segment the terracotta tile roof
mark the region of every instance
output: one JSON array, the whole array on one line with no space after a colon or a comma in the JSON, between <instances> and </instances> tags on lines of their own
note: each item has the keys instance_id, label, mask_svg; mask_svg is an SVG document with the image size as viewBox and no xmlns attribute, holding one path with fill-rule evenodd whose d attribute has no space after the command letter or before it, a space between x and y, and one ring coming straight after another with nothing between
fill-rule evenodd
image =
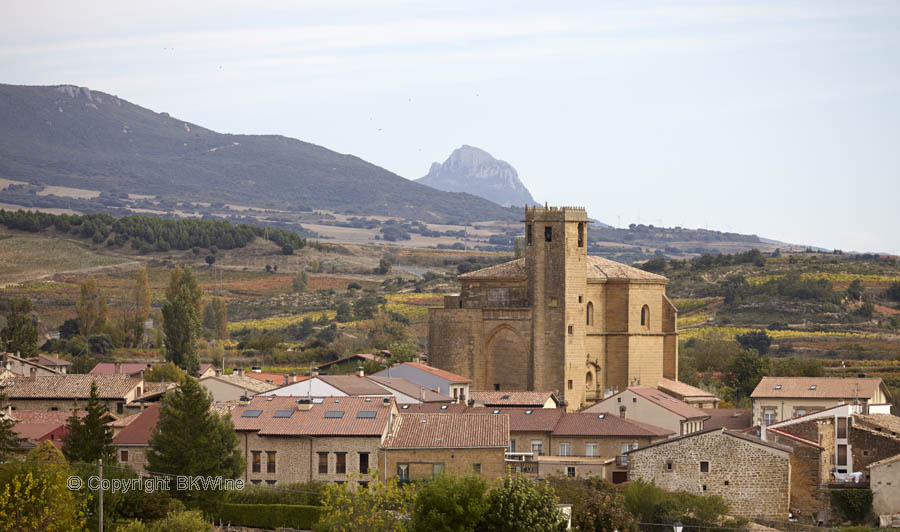
<instances>
[{"instance_id":1,"label":"terracotta tile roof","mask_svg":"<svg viewBox=\"0 0 900 532\"><path fill-rule=\"evenodd\" d=\"M315 369L320 370L325 369L331 366L341 364L350 360L361 359L369 361L373 361L379 363L385 363L388 361L383 357L368 353L359 353L357 354L349 355L336 360L325 363L314 367Z\"/></svg>"},{"instance_id":2,"label":"terracotta tile roof","mask_svg":"<svg viewBox=\"0 0 900 532\"><path fill-rule=\"evenodd\" d=\"M199 365L199 374L201 375L206 372L206 371L211 369L215 371L215 364L204 363Z\"/></svg>"},{"instance_id":3,"label":"terracotta tile roof","mask_svg":"<svg viewBox=\"0 0 900 532\"><path fill-rule=\"evenodd\" d=\"M146 382L145 380L143 393L139 399L144 400L156 395L160 395L178 386L176 383L166 382Z\"/></svg>"},{"instance_id":4,"label":"terracotta tile roof","mask_svg":"<svg viewBox=\"0 0 900 532\"><path fill-rule=\"evenodd\" d=\"M425 403L421 404L401 404L397 406L400 413L463 413L468 410L465 404L459 403Z\"/></svg>"},{"instance_id":5,"label":"terracotta tile roof","mask_svg":"<svg viewBox=\"0 0 900 532\"><path fill-rule=\"evenodd\" d=\"M587 277L588 281L625 280L667 282L666 277L652 273L607 259L595 256L587 256ZM521 281L527 279L525 259L519 259L492 266L457 276L462 280L516 280Z\"/></svg>"},{"instance_id":6,"label":"terracotta tile roof","mask_svg":"<svg viewBox=\"0 0 900 532\"><path fill-rule=\"evenodd\" d=\"M421 397L425 402L448 403L453 401L453 398L418 385L406 379L402 378L368 376L366 378L382 386L414 398L419 400L421 392Z\"/></svg>"},{"instance_id":7,"label":"terracotta tile roof","mask_svg":"<svg viewBox=\"0 0 900 532\"><path fill-rule=\"evenodd\" d=\"M253 398L248 405L239 405L230 412L237 431L254 431L263 436L351 436L380 437L385 432L392 410L393 398L386 407L382 398L344 397L314 398L310 410L301 410L298 401L306 398L269 396ZM276 417L277 411L283 411L282 415L291 414L286 417ZM246 417L247 411L259 411L249 413L255 417ZM343 412L339 416L328 412Z\"/></svg>"},{"instance_id":8,"label":"terracotta tile roof","mask_svg":"<svg viewBox=\"0 0 900 532\"><path fill-rule=\"evenodd\" d=\"M4 389L10 399L87 399L90 394L91 382L97 383L99 397L103 399L122 399L132 390L142 383L141 379L122 374L116 375L98 375L66 374L60 375L37 376L33 378L25 377L4 380Z\"/></svg>"},{"instance_id":9,"label":"terracotta tile roof","mask_svg":"<svg viewBox=\"0 0 900 532\"><path fill-rule=\"evenodd\" d=\"M140 412L133 414L114 420L110 425L114 428L120 429L126 427L131 423L136 420L140 413Z\"/></svg>"},{"instance_id":10,"label":"terracotta tile roof","mask_svg":"<svg viewBox=\"0 0 900 532\"><path fill-rule=\"evenodd\" d=\"M505 415L477 414L399 414L395 420L392 428L384 443L384 447L390 449L445 448L449 449L505 447L509 446L509 418Z\"/></svg>"},{"instance_id":11,"label":"terracotta tile roof","mask_svg":"<svg viewBox=\"0 0 900 532\"><path fill-rule=\"evenodd\" d=\"M548 391L470 391L469 398L474 400L476 404L482 404L487 407L529 407L542 408L552 397L558 405L559 401L552 392Z\"/></svg>"},{"instance_id":12,"label":"terracotta tile roof","mask_svg":"<svg viewBox=\"0 0 900 532\"><path fill-rule=\"evenodd\" d=\"M498 408L482 407L476 407L465 409L465 414L478 414L507 415L509 419L509 431L514 432L552 432L565 412L563 408L512 408L502 407Z\"/></svg>"},{"instance_id":13,"label":"terracotta tile roof","mask_svg":"<svg viewBox=\"0 0 900 532\"><path fill-rule=\"evenodd\" d=\"M199 379L201 384L211 379L213 379L234 385L248 391L252 394L267 392L280 386L272 384L243 375L237 374L226 375L209 376Z\"/></svg>"},{"instance_id":14,"label":"terracotta tile roof","mask_svg":"<svg viewBox=\"0 0 900 532\"><path fill-rule=\"evenodd\" d=\"M503 263L460 275L457 278L464 280L473 279L478 280L483 279L526 280L527 276L525 266L525 259L519 259Z\"/></svg>"},{"instance_id":15,"label":"terracotta tile roof","mask_svg":"<svg viewBox=\"0 0 900 532\"><path fill-rule=\"evenodd\" d=\"M309 377L293 375L296 380L291 380L291 375L284 373L256 372L250 371L244 373L244 376L248 377L280 387L285 385L285 376L289 380L288 384L291 384L295 382L300 382Z\"/></svg>"},{"instance_id":16,"label":"terracotta tile roof","mask_svg":"<svg viewBox=\"0 0 900 532\"><path fill-rule=\"evenodd\" d=\"M751 398L796 398L847 399L857 397L861 399L870 399L875 395L876 391L882 384L882 378L850 378L828 377L764 377L751 394Z\"/></svg>"},{"instance_id":17,"label":"terracotta tile roof","mask_svg":"<svg viewBox=\"0 0 900 532\"><path fill-rule=\"evenodd\" d=\"M408 362L401 364L403 365L424 371L448 381L453 384L460 384L471 383L472 379L458 375L448 371L424 364L416 362Z\"/></svg>"},{"instance_id":18,"label":"terracotta tile roof","mask_svg":"<svg viewBox=\"0 0 900 532\"><path fill-rule=\"evenodd\" d=\"M587 280L630 280L645 281L666 282L667 278L663 276L655 274L636 268L597 256L587 256L588 267L587 274Z\"/></svg>"},{"instance_id":19,"label":"terracotta tile roof","mask_svg":"<svg viewBox=\"0 0 900 532\"><path fill-rule=\"evenodd\" d=\"M657 386L658 389L664 392L683 397L706 397L714 399L715 395L710 392L692 386L685 383L669 379L662 379Z\"/></svg>"},{"instance_id":20,"label":"terracotta tile roof","mask_svg":"<svg viewBox=\"0 0 900 532\"><path fill-rule=\"evenodd\" d=\"M73 411L56 411L34 410L14 410L11 417L21 423L54 424L67 424L68 420L75 412L78 417L84 417L87 412L83 410Z\"/></svg>"},{"instance_id":21,"label":"terracotta tile roof","mask_svg":"<svg viewBox=\"0 0 900 532\"><path fill-rule=\"evenodd\" d=\"M553 432L553 436L625 436L634 437L639 436L662 437L671 435L675 433L670 430L608 414L584 413L564 413Z\"/></svg>"},{"instance_id":22,"label":"terracotta tile roof","mask_svg":"<svg viewBox=\"0 0 900 532\"><path fill-rule=\"evenodd\" d=\"M900 438L900 417L889 414L870 414L866 415L860 414L853 414L853 427L865 427L876 432L879 432Z\"/></svg>"},{"instance_id":23,"label":"terracotta tile roof","mask_svg":"<svg viewBox=\"0 0 900 532\"><path fill-rule=\"evenodd\" d=\"M159 419L160 413L161 403L152 403L131 422L114 437L113 442L116 445L148 445L153 431Z\"/></svg>"},{"instance_id":24,"label":"terracotta tile roof","mask_svg":"<svg viewBox=\"0 0 900 532\"><path fill-rule=\"evenodd\" d=\"M370 381L367 377L361 377L357 375L321 375L316 378L334 387L350 396L383 396L390 395L390 392L386 390L374 382Z\"/></svg>"},{"instance_id":25,"label":"terracotta tile roof","mask_svg":"<svg viewBox=\"0 0 900 532\"><path fill-rule=\"evenodd\" d=\"M120 374L133 375L138 374L142 371L149 371L153 365L149 363L121 363L120 368ZM105 362L101 362L94 366L94 368L88 373L92 375L112 375L116 374L115 367L115 363Z\"/></svg>"},{"instance_id":26,"label":"terracotta tile roof","mask_svg":"<svg viewBox=\"0 0 900 532\"><path fill-rule=\"evenodd\" d=\"M31 366L36 368L41 369L53 374L60 374L60 372L52 368L35 361L34 359L29 359L23 358L11 353L5 352L0 352L0 356L7 362L10 360L16 361L24 365Z\"/></svg>"},{"instance_id":27,"label":"terracotta tile roof","mask_svg":"<svg viewBox=\"0 0 900 532\"><path fill-rule=\"evenodd\" d=\"M697 437L701 435L718 432L722 434L749 442L758 445L778 450L783 452L790 453L794 450L789 447L766 441L754 436L737 431L733 431L721 428L714 428L675 437L664 440L631 450L627 454L637 453L652 448L673 443L689 438Z\"/></svg>"},{"instance_id":28,"label":"terracotta tile roof","mask_svg":"<svg viewBox=\"0 0 900 532\"><path fill-rule=\"evenodd\" d=\"M708 416L704 411L681 401L665 393L654 388L638 386L636 387L628 387L626 389L647 400L686 419L704 418Z\"/></svg>"},{"instance_id":29,"label":"terracotta tile roof","mask_svg":"<svg viewBox=\"0 0 900 532\"><path fill-rule=\"evenodd\" d=\"M73 366L72 362L65 360L59 358L51 355L43 354L38 354L37 360L34 360L38 363L47 366Z\"/></svg>"},{"instance_id":30,"label":"terracotta tile roof","mask_svg":"<svg viewBox=\"0 0 900 532\"><path fill-rule=\"evenodd\" d=\"M743 409L729 408L725 409L720 408L700 409L710 417L705 421L703 427L707 429L716 428L725 428L733 430L740 430L745 429L751 426L752 414L751 409Z\"/></svg>"}]
</instances>

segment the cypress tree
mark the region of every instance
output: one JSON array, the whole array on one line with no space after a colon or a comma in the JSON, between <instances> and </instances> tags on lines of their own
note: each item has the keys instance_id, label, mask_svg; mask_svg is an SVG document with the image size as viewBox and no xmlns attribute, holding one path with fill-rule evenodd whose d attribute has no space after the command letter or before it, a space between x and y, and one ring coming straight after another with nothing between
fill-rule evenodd
<instances>
[{"instance_id":1,"label":"cypress tree","mask_svg":"<svg viewBox=\"0 0 900 532\"><path fill-rule=\"evenodd\" d=\"M69 431L63 439L63 453L70 462L78 462L93 463L102 458L105 463L116 463L116 450L112 443L113 437L113 430L108 424L112 419L107 410L105 404L99 399L96 383L92 382L85 416L81 418L77 417L78 410L73 411L68 423Z\"/></svg>"}]
</instances>

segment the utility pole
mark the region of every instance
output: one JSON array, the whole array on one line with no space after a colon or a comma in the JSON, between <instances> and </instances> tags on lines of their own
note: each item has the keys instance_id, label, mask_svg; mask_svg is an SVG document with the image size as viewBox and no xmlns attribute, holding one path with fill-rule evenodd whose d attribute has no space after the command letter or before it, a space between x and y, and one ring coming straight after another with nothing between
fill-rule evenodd
<instances>
[{"instance_id":1,"label":"utility pole","mask_svg":"<svg viewBox=\"0 0 900 532\"><path fill-rule=\"evenodd\" d=\"M99 512L98 516L99 528L99 532L103 532L103 474L102 459L98 459L99 484Z\"/></svg>"}]
</instances>

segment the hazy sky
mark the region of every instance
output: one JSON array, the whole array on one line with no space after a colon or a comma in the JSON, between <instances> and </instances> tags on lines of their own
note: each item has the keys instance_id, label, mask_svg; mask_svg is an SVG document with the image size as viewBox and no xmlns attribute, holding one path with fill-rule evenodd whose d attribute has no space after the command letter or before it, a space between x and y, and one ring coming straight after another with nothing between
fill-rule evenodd
<instances>
[{"instance_id":1,"label":"hazy sky","mask_svg":"<svg viewBox=\"0 0 900 532\"><path fill-rule=\"evenodd\" d=\"M418 178L462 143L477 146L512 164L537 200L559 205L586 205L591 216L614 225L633 223L716 228L847 250L900 251L900 1L797 2L756 0L743 2L430 2L376 1L244 2L195 0L141 2L103 1L73 2L34 0L4 3L0 27L0 82L18 84L78 84L223 132L284 134L358 156L411 179Z\"/></svg>"}]
</instances>

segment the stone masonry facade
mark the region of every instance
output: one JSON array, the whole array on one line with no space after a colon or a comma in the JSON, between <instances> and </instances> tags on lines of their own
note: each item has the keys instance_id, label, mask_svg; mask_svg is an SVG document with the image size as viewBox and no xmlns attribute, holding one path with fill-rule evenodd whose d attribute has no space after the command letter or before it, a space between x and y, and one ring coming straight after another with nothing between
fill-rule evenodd
<instances>
[{"instance_id":1,"label":"stone masonry facade","mask_svg":"<svg viewBox=\"0 0 900 532\"><path fill-rule=\"evenodd\" d=\"M763 443L753 442L718 429L690 435L631 452L628 456L629 480L651 481L667 491L684 491L699 495L720 495L729 503L733 515L744 517L763 517L785 519L789 510L791 473L790 452Z\"/></svg>"},{"instance_id":2,"label":"stone masonry facade","mask_svg":"<svg viewBox=\"0 0 900 532\"><path fill-rule=\"evenodd\" d=\"M571 411L602 398L605 389L621 389L637 383L655 387L662 378L677 379L677 353L676 310L665 294L666 278L587 255L587 212L579 207L525 207L525 258L461 276L461 294L444 298L444 308L429 309L428 353L432 365L473 379L472 389L556 391L566 402Z\"/></svg>"}]
</instances>

